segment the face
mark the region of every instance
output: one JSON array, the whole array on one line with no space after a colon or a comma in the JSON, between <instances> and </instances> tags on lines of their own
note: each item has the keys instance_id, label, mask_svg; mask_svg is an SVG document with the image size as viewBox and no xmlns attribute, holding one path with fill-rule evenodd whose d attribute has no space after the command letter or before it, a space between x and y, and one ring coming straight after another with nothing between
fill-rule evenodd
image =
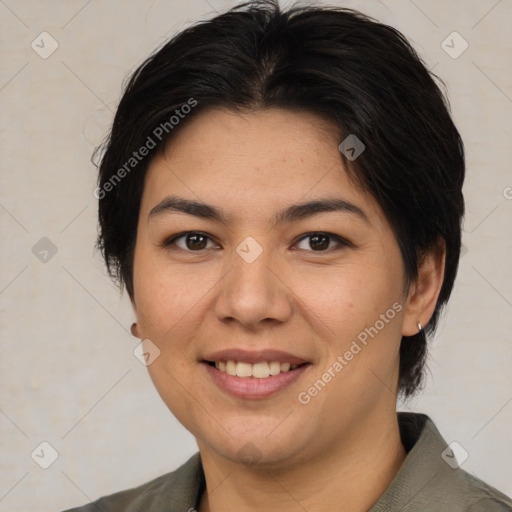
<instances>
[{"instance_id":1,"label":"face","mask_svg":"<svg viewBox=\"0 0 512 512\"><path fill-rule=\"evenodd\" d=\"M147 172L140 211L134 260L134 303L140 337L159 354L147 368L160 395L177 419L194 435L203 454L210 453L234 461L251 458L275 467L349 449L349 441L395 411L398 354L404 319L404 267L396 239L378 204L349 181L338 149L340 134L332 124L314 115L275 109L242 115L217 109L200 114L176 134L165 155L155 156Z\"/></svg>"}]
</instances>

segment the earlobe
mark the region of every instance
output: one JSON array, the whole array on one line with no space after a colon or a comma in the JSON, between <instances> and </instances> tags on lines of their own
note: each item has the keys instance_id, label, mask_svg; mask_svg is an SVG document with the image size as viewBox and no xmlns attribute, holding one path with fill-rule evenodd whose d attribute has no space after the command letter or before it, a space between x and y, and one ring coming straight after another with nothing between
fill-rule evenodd
<instances>
[{"instance_id":1,"label":"earlobe","mask_svg":"<svg viewBox=\"0 0 512 512\"><path fill-rule=\"evenodd\" d=\"M442 285L444 276L446 250L444 240L439 245L437 249L434 249L424 257L419 267L417 280L411 285L406 302L402 332L402 336L412 336L422 330L423 326L427 325L434 312Z\"/></svg>"},{"instance_id":2,"label":"earlobe","mask_svg":"<svg viewBox=\"0 0 512 512\"><path fill-rule=\"evenodd\" d=\"M138 325L135 321L131 326L130 328L131 334L135 337L140 338L140 336L138 330Z\"/></svg>"},{"instance_id":3,"label":"earlobe","mask_svg":"<svg viewBox=\"0 0 512 512\"><path fill-rule=\"evenodd\" d=\"M137 322L135 322L131 324L130 329L131 334L135 337L141 339ZM134 312L136 317L137 317L137 309L134 296L133 293L130 293L129 296L132 306Z\"/></svg>"}]
</instances>

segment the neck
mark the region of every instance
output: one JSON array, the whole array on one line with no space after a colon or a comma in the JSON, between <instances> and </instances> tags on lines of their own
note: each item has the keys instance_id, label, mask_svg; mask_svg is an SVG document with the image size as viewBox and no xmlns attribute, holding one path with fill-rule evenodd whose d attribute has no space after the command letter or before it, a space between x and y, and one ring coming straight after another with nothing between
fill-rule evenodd
<instances>
[{"instance_id":1,"label":"neck","mask_svg":"<svg viewBox=\"0 0 512 512\"><path fill-rule=\"evenodd\" d=\"M346 436L340 447L330 447L313 460L303 461L277 468L262 469L256 466L249 466L228 460L200 445L200 449L208 492L203 494L198 512L219 512L227 510L269 512L278 509L283 512L301 509L310 510L333 509L354 512L367 511L377 502L399 470L406 456L405 449L401 443L396 414L386 422L370 422L366 425L357 425L357 430Z\"/></svg>"}]
</instances>

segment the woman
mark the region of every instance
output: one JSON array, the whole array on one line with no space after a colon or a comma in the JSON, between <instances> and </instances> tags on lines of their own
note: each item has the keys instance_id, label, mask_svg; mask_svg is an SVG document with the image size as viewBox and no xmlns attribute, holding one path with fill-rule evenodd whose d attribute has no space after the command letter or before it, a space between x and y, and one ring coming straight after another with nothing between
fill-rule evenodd
<instances>
[{"instance_id":1,"label":"woman","mask_svg":"<svg viewBox=\"0 0 512 512\"><path fill-rule=\"evenodd\" d=\"M448 446L426 415L396 412L396 395L411 396L421 385L427 342L450 295L458 267L463 212L464 148L441 91L409 43L394 29L349 9L296 8L282 13L276 2L251 2L186 30L164 45L133 74L122 97L101 162L98 188L100 232L99 243L111 275L127 288L136 316L131 332L143 341L143 355L153 383L169 409L196 438L199 452L177 470L138 487L101 498L74 511L199 511L332 510L497 511L512 510L510 498L459 468L453 446Z\"/></svg>"}]
</instances>

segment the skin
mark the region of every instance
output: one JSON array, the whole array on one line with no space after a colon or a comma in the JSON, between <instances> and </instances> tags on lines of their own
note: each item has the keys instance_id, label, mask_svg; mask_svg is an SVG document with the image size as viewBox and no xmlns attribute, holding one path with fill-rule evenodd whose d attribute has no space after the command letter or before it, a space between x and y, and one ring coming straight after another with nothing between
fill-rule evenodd
<instances>
[{"instance_id":1,"label":"skin","mask_svg":"<svg viewBox=\"0 0 512 512\"><path fill-rule=\"evenodd\" d=\"M317 115L274 109L241 114L215 109L191 119L174 137L165 154L154 157L147 172L139 216L134 261L134 293L132 300L137 319L135 335L157 345L161 354L148 368L152 381L166 405L197 440L208 486L201 499L200 512L288 510L367 510L376 502L398 471L406 455L399 436L396 407L400 337L418 332L417 323L426 324L434 311L444 272L444 253L427 255L419 270L419 277L404 296L404 266L396 239L378 204L349 180L338 147L342 139L336 127ZM216 386L200 362L206 353L231 347L250 349L278 348L312 363L296 382L267 399L257 400L235 398ZM403 308L306 406L298 401L298 394L308 390L348 348L357 335L376 322L396 302ZM327 197L339 197L363 209L369 223L348 212L327 212L280 225L272 222L274 213L292 204ZM214 205L227 213L229 221L219 222L176 212L167 212L147 218L152 208L170 194ZM181 231L200 231L208 236L200 251L183 237L167 248L161 244ZM248 264L235 250L250 235L264 250L256 260ZM344 246L331 237L328 248L317 248L306 234L319 231L336 234L352 243ZM240 450L253 453L256 463L248 464L241 459Z\"/></svg>"}]
</instances>

